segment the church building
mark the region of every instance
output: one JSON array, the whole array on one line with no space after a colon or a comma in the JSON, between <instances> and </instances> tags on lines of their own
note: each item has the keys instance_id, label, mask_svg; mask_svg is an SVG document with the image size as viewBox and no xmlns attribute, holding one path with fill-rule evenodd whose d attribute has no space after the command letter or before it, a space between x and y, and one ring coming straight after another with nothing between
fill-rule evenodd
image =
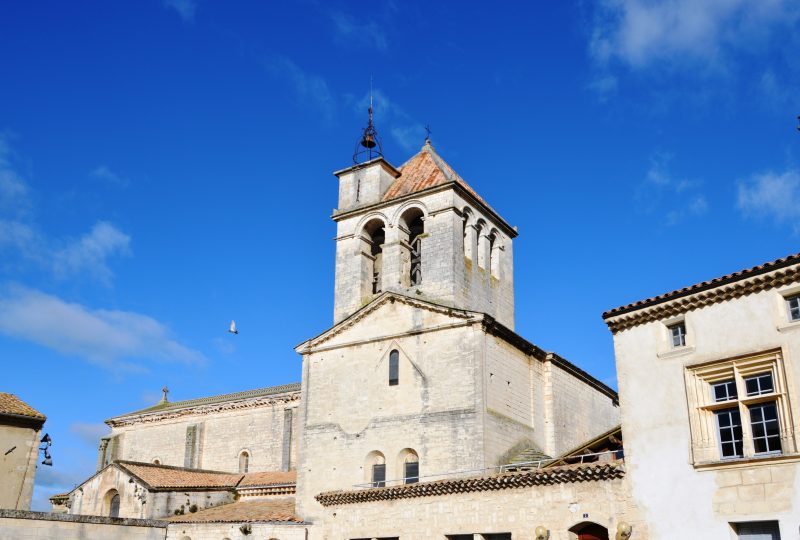
<instances>
[{"instance_id":1,"label":"church building","mask_svg":"<svg viewBox=\"0 0 800 540\"><path fill-rule=\"evenodd\" d=\"M167 394L154 406L108 419L112 433L100 442L95 475L51 501L62 514L0 513L0 531L28 532L43 521L62 538L213 540L664 540L673 538L764 540L795 539L800 525L800 393L800 254L608 311L603 317L614 336L620 394L555 352L544 350L515 332L513 242L518 232L437 153L430 141L397 168L383 157L371 117L350 167L338 171L334 304L332 326L295 347L303 362L301 382L171 403ZM66 534L66 526L80 525L83 536Z\"/></svg>"}]
</instances>

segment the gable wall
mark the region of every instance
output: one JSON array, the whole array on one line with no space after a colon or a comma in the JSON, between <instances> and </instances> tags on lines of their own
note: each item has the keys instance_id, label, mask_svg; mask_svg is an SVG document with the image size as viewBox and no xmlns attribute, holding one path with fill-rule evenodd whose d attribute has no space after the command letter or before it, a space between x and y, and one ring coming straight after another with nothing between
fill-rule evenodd
<instances>
[{"instance_id":1,"label":"gable wall","mask_svg":"<svg viewBox=\"0 0 800 540\"><path fill-rule=\"evenodd\" d=\"M303 380L303 443L298 471L298 510L305 519L312 519L321 509L312 496L323 491L348 488L369 480L370 469L364 465L369 452L380 451L386 458L387 480L402 476L402 466L398 458L402 449L413 448L420 456L420 476L483 466L480 430L482 397L480 367L482 361L481 330L474 325L454 328L359 344L304 355ZM423 329L428 311L394 303L382 306L379 312L371 315L371 323L395 330L406 327L409 313ZM393 348L400 350L400 383L396 386L388 386L388 355Z\"/></svg>"},{"instance_id":2,"label":"gable wall","mask_svg":"<svg viewBox=\"0 0 800 540\"><path fill-rule=\"evenodd\" d=\"M10 425L0 425L0 469L0 508L23 510L28 510L30 506L39 453L38 449L41 431L33 428Z\"/></svg>"}]
</instances>

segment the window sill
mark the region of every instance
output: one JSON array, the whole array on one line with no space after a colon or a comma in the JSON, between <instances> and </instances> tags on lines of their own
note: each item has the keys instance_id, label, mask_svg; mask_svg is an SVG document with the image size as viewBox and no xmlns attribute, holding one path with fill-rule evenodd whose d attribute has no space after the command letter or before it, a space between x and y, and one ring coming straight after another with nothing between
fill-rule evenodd
<instances>
[{"instance_id":1,"label":"window sill","mask_svg":"<svg viewBox=\"0 0 800 540\"><path fill-rule=\"evenodd\" d=\"M657 353L657 357L665 359L684 356L691 354L695 352L695 345L686 345L679 347L666 351Z\"/></svg>"},{"instance_id":2,"label":"window sill","mask_svg":"<svg viewBox=\"0 0 800 540\"><path fill-rule=\"evenodd\" d=\"M763 464L772 464L778 462L800 462L800 454L794 453L790 454L770 454L758 456L753 456L715 461L711 462L695 463L694 468L700 470L714 470L728 468L733 468L746 467Z\"/></svg>"},{"instance_id":3,"label":"window sill","mask_svg":"<svg viewBox=\"0 0 800 540\"><path fill-rule=\"evenodd\" d=\"M778 332L784 333L794 331L800 329L800 321L793 321L777 326Z\"/></svg>"}]
</instances>

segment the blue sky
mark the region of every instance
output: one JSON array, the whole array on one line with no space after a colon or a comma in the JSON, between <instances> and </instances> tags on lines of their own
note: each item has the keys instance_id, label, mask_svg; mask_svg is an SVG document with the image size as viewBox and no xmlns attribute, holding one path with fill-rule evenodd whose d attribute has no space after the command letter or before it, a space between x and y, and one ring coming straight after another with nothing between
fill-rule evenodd
<instances>
[{"instance_id":1,"label":"blue sky","mask_svg":"<svg viewBox=\"0 0 800 540\"><path fill-rule=\"evenodd\" d=\"M420 148L429 123L437 151L521 233L515 242L517 331L615 386L612 340L600 317L603 310L799 251L800 220L800 137L795 116L800 113L800 6L782 0L620 0L505 4L502 10L483 2L279 3L184 0L104 1L77 3L29 1L6 5L0 18L0 350L4 373L2 390L15 393L47 415L55 467L39 469L34 505L44 509L47 495L70 488L92 472L104 418L153 404L166 383L177 400L300 380L300 359L291 348L331 325L336 181L330 172L348 166L365 117L370 77L374 78L376 121L388 160L398 166ZM225 332L232 317L241 328L238 337Z\"/></svg>"}]
</instances>

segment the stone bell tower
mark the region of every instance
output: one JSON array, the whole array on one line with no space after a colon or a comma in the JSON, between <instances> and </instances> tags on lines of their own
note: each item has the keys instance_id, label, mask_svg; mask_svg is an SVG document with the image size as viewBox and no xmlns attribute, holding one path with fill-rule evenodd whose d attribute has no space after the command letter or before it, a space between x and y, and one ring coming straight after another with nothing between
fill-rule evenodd
<instances>
[{"instance_id":1,"label":"stone bell tower","mask_svg":"<svg viewBox=\"0 0 800 540\"><path fill-rule=\"evenodd\" d=\"M517 234L436 152L428 138L417 154L396 169L384 158L370 106L368 123L356 148L353 165L333 173L339 180L338 206L332 217L337 224L337 235L334 322L338 323L370 302L384 291L392 291L457 308L485 312L512 330L514 325L513 257L512 240Z\"/></svg>"}]
</instances>

